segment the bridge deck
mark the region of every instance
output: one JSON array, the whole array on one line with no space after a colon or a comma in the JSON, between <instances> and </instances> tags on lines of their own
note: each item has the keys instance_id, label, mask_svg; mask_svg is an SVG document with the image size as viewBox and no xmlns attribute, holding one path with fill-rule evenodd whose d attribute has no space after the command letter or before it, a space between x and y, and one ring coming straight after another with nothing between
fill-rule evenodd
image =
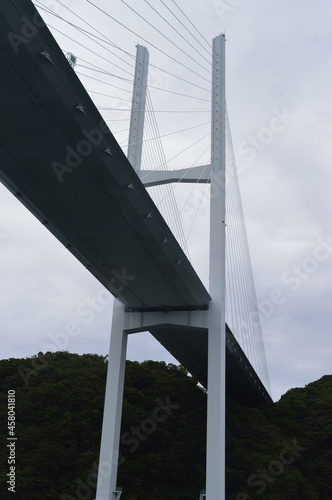
<instances>
[{"instance_id":1,"label":"bridge deck","mask_svg":"<svg viewBox=\"0 0 332 500\"><path fill-rule=\"evenodd\" d=\"M25 24L21 17L33 18L36 9L28 2L14 2L2 0L0 12L0 99L2 131L0 141L1 180L28 208L119 300L133 309L184 308L205 308L210 300L210 296L110 131L46 26L44 26L26 43L15 45L16 39L7 34L21 34Z\"/></svg>"},{"instance_id":2,"label":"bridge deck","mask_svg":"<svg viewBox=\"0 0 332 500\"><path fill-rule=\"evenodd\" d=\"M199 328L185 327L175 327L172 325L161 325L157 327L149 330L152 334L206 389L208 386L208 339L207 330ZM241 402L254 406L260 406L272 403L272 399L234 336L226 324L226 394Z\"/></svg>"},{"instance_id":3,"label":"bridge deck","mask_svg":"<svg viewBox=\"0 0 332 500\"><path fill-rule=\"evenodd\" d=\"M2 0L0 10L0 118L2 125L0 140L0 179L8 188L78 259L111 293L132 310L191 309L207 308L211 298L107 126L46 26L42 25L33 4L25 1ZM207 331L192 331L189 336L185 329L158 328L151 333L205 386L207 375ZM265 390L234 337L228 330L227 369L228 381L238 392L253 399L263 401L259 393ZM248 378L241 358L251 373ZM26 27L26 19L30 19L30 26Z\"/></svg>"}]
</instances>

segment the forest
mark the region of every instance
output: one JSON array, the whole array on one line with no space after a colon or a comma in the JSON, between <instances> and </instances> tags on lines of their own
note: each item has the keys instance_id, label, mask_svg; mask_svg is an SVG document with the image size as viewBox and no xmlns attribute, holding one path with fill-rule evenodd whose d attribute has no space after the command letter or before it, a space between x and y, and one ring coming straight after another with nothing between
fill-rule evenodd
<instances>
[{"instance_id":1,"label":"forest","mask_svg":"<svg viewBox=\"0 0 332 500\"><path fill-rule=\"evenodd\" d=\"M15 498L22 500L74 500L95 498L107 363L107 357L93 354L78 355L65 352L51 352L23 359L0 360L0 390L1 440L0 499ZM332 493L332 375L327 375L303 388L291 389L271 406L260 408L245 406L227 398L226 451L226 500L265 499L269 500L308 499L331 500ZM180 366L153 361L137 362L127 361L123 408L118 476L118 484L124 490L120 500L198 500L205 483L206 407L206 391ZM15 474L15 495L10 489L10 474ZM15 428L9 425L8 415L15 415Z\"/></svg>"}]
</instances>

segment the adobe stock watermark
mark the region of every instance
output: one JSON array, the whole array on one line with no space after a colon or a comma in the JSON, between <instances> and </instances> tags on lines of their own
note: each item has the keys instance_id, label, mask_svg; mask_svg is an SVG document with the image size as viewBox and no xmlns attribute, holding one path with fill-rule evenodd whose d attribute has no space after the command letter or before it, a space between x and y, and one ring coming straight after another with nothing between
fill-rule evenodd
<instances>
[{"instance_id":1,"label":"adobe stock watermark","mask_svg":"<svg viewBox=\"0 0 332 500\"><path fill-rule=\"evenodd\" d=\"M247 483L248 489L254 489L250 494L241 492L237 495L236 500L247 500L254 497L253 496L260 495L264 493L269 484L273 483L274 481L284 473L285 467L292 464L306 448L299 445L296 439L293 439L292 442L287 441L283 441L284 447L277 458L270 461L266 468L258 469L256 473L249 476Z\"/></svg>"},{"instance_id":2,"label":"adobe stock watermark","mask_svg":"<svg viewBox=\"0 0 332 500\"><path fill-rule=\"evenodd\" d=\"M213 0L213 5L221 20L224 20L226 15L234 12L235 9L240 6L244 3L244 0Z\"/></svg>"},{"instance_id":3,"label":"adobe stock watermark","mask_svg":"<svg viewBox=\"0 0 332 500\"><path fill-rule=\"evenodd\" d=\"M21 47L27 45L38 33L41 28L45 27L48 20L48 13L57 15L60 11L60 4L54 0L44 0L44 4L43 6L46 12L43 11L44 20L41 16L37 10L34 14L30 20L24 16L20 19L22 23L20 33L8 32L7 37L16 55L18 53ZM66 6L71 0L62 0L63 6Z\"/></svg>"},{"instance_id":4,"label":"adobe stock watermark","mask_svg":"<svg viewBox=\"0 0 332 500\"><path fill-rule=\"evenodd\" d=\"M122 433L120 440L122 446L128 447L129 453L135 453L138 449L141 442L145 441L157 430L158 426L166 421L180 405L172 403L169 397L163 401L159 398L154 401L158 404L151 413L151 416L144 419L139 426L132 426L129 431ZM120 456L119 451L112 451L107 460L102 462L98 465L97 460L93 465L92 469L87 476L85 482L78 478L75 481L77 485L75 492L75 497L65 494L61 495L61 500L81 500L90 498L96 487L97 479L101 484L104 479L110 478L112 467L122 466L126 458Z\"/></svg>"},{"instance_id":5,"label":"adobe stock watermark","mask_svg":"<svg viewBox=\"0 0 332 500\"><path fill-rule=\"evenodd\" d=\"M290 290L295 291L299 289L303 283L307 281L312 274L319 268L320 263L327 261L332 256L332 237L328 235L325 241L321 238L317 239L317 243L311 255L304 258L300 264L294 265L288 270L283 273L282 278L283 283L289 286Z\"/></svg>"},{"instance_id":6,"label":"adobe stock watermark","mask_svg":"<svg viewBox=\"0 0 332 500\"><path fill-rule=\"evenodd\" d=\"M281 277L282 283L287 286L287 289L292 292L297 290L308 280L310 276L314 274L322 263L327 261L332 256L332 239L330 235L328 235L325 240L322 238L318 238L317 242L311 254L302 259L301 263L294 265L283 273ZM283 289L279 288L271 291L269 298L266 299L260 302L259 307L259 311L261 315L261 320L268 318L273 314L277 306L283 304L287 299L287 295Z\"/></svg>"},{"instance_id":7,"label":"adobe stock watermark","mask_svg":"<svg viewBox=\"0 0 332 500\"><path fill-rule=\"evenodd\" d=\"M80 140L74 149L69 145L65 146L66 155L62 163L58 161L52 161L51 166L59 182L62 183L64 175L72 172L82 163L83 159L89 156L93 150L102 144L105 134L110 134L110 130L104 120L101 120L98 128L89 130L83 129L82 132L84 139ZM105 152L108 151L106 147Z\"/></svg>"},{"instance_id":8,"label":"adobe stock watermark","mask_svg":"<svg viewBox=\"0 0 332 500\"><path fill-rule=\"evenodd\" d=\"M179 409L179 405L171 403L170 399L168 396L164 404L160 399L156 399L157 406L154 409L151 416L145 419L141 422L140 426L136 427L132 426L130 430L121 435L121 444L128 447L129 452L134 453L139 447L141 442L146 441L148 437L156 431L159 423L165 422L175 409Z\"/></svg>"},{"instance_id":9,"label":"adobe stock watermark","mask_svg":"<svg viewBox=\"0 0 332 500\"><path fill-rule=\"evenodd\" d=\"M40 28L44 27L45 23L38 12L36 12L31 19L25 17L21 17L22 25L20 34L12 32L8 33L7 37L12 47L15 54L18 54L19 50L22 45L27 45L38 33Z\"/></svg>"},{"instance_id":10,"label":"adobe stock watermark","mask_svg":"<svg viewBox=\"0 0 332 500\"><path fill-rule=\"evenodd\" d=\"M187 202L181 211L183 217L188 225L196 216L198 211L204 210L206 208L210 205L210 200L215 197L219 194L221 190L226 190L229 182L229 177L220 171L216 172L212 169L210 177L210 189L204 189L203 193L201 193L196 190L193 191L193 195L190 201L191 202Z\"/></svg>"},{"instance_id":11,"label":"adobe stock watermark","mask_svg":"<svg viewBox=\"0 0 332 500\"><path fill-rule=\"evenodd\" d=\"M96 295L92 297L88 297L83 301L78 304L75 311L78 318L82 318L85 324L89 324L93 322L98 314L99 314L111 303L112 299L110 292L120 298L123 291L135 278L135 276L128 274L124 266L120 272L114 269L112 271L113 276L108 284L108 289L102 288L98 291ZM31 361L30 368L23 364L19 365L18 371L26 386L29 384L30 377L35 375L43 368L47 366L48 362L42 354L45 352L53 352L66 350L72 338L76 337L82 333L82 329L76 320L67 321L62 330L55 333L51 332L47 335L51 342L45 344L39 349L40 355L35 356L37 351L32 352L34 356Z\"/></svg>"},{"instance_id":12,"label":"adobe stock watermark","mask_svg":"<svg viewBox=\"0 0 332 500\"><path fill-rule=\"evenodd\" d=\"M283 305L290 296L289 292L295 292L309 280L311 276L318 270L320 266L332 256L332 238L329 234L325 239L319 237L311 254L304 257L300 263L292 265L291 268L283 272L281 279L283 286L279 288L274 288L265 299L259 301L256 308L251 310L247 318L237 317L235 323L237 327L237 338L245 338L253 326L253 330L257 326L273 316L279 306Z\"/></svg>"},{"instance_id":13,"label":"adobe stock watermark","mask_svg":"<svg viewBox=\"0 0 332 500\"><path fill-rule=\"evenodd\" d=\"M282 133L292 122L296 117L296 115L288 111L285 105L282 110L275 108L272 111L272 115L267 125L259 130L256 135L248 137L238 145L235 155L238 159L241 165L241 157L250 163L254 161L259 153L265 150L268 145L272 143L277 135ZM234 169L238 173L242 171L244 167L231 165L230 174Z\"/></svg>"}]
</instances>

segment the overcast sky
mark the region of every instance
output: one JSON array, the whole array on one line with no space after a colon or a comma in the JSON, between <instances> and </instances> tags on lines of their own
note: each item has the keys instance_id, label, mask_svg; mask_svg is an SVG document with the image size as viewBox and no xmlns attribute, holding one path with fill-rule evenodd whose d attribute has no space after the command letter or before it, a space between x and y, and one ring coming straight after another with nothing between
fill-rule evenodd
<instances>
[{"instance_id":1,"label":"overcast sky","mask_svg":"<svg viewBox=\"0 0 332 500\"><path fill-rule=\"evenodd\" d=\"M83 0L41 0L38 4L42 4L62 17L84 26L65 6L72 10L131 55L113 49L114 55L73 29L70 40L59 32L53 32L63 50L73 52L78 58L77 71L117 86L113 87L84 76L80 76L97 105L114 109L101 111L124 149L128 136L131 83L136 43L144 44L150 51L150 85L199 98L194 99L151 88L150 92L161 136L196 125L196 129L165 137L163 141L166 158L178 157L169 163L170 169L209 162L209 127L209 48L206 42L222 32L227 34L227 102L257 293L273 398L277 401L289 388L303 386L331 372L332 347L331 328L332 229L331 224L331 159L332 4L326 0L231 0L219 1L177 0L176 4L187 14L187 20L171 0L166 0L166 5L186 25L187 31L160 2L152 2L169 24L156 14L144 0L126 2L140 14L142 19L120 0L93 0L95 4L135 32L130 32ZM0 270L1 358L28 357L41 351L66 349L71 352L107 354L112 313L112 297L104 294L102 286L1 184L0 189ZM207 245L208 209L203 202L192 230L190 221L184 221L192 263L207 285ZM145 359L172 361L171 357L149 334L138 334L130 338L127 358L141 361ZM39 10L47 22L68 35L71 29L61 21ZM91 65L119 76L122 80L82 67ZM188 198L186 189L175 192L180 201ZM156 32L144 18L170 38L173 44ZM92 311L89 299L97 299L98 310ZM91 315L83 317L79 312L90 308ZM163 73L159 68L165 69L184 80ZM187 113L164 113L168 109ZM157 49L171 55L171 59Z\"/></svg>"}]
</instances>

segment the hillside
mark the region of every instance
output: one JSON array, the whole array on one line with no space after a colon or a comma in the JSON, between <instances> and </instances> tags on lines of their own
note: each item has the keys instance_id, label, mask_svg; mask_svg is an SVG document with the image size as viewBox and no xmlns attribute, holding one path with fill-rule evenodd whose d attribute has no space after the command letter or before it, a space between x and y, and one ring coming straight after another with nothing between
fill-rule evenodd
<instances>
[{"instance_id":1,"label":"hillside","mask_svg":"<svg viewBox=\"0 0 332 500\"><path fill-rule=\"evenodd\" d=\"M33 358L0 360L0 403L2 447L0 453L0 499L13 498L13 494L7 490L8 458L11 449L7 447L7 406L8 390L15 390L16 435L15 452L16 497L21 500L70 499L94 499L100 439L107 360L103 356L71 354L64 352L41 354ZM326 376L302 389L292 389L271 407L260 409L244 407L231 400L227 401L227 500L242 500L253 498L277 500L312 499L327 500L332 498L332 376ZM125 490L120 500L198 500L200 491L204 486L205 464L206 394L186 372L182 367L151 361L140 363L127 361L121 440L121 451L118 483ZM171 410L164 420L156 418L158 407L167 401Z\"/></svg>"}]
</instances>

